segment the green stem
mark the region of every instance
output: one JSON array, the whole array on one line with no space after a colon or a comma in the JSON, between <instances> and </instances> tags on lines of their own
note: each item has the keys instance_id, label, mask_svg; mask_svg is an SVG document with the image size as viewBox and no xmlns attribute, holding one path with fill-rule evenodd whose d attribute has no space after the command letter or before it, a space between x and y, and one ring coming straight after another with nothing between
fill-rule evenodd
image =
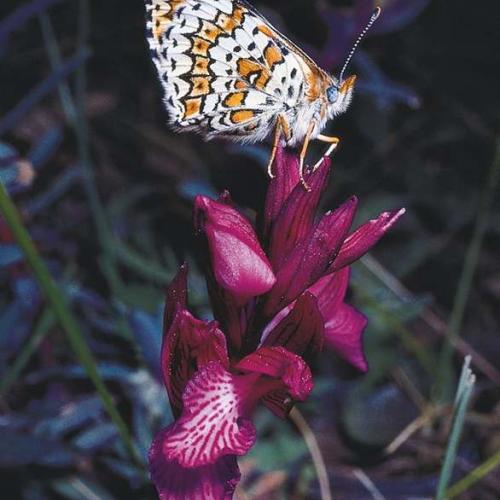
<instances>
[{"instance_id":1,"label":"green stem","mask_svg":"<svg viewBox=\"0 0 500 500\"><path fill-rule=\"evenodd\" d=\"M73 315L69 309L61 292L55 283L40 255L39 255L29 234L22 222L20 215L10 198L3 184L0 184L0 209L17 243L24 253L27 262L32 269L43 293L55 316L66 335L71 346L79 361L82 365L102 401L103 405L117 429L129 453L138 465L142 465L135 449L131 435L124 421L117 410L112 397L99 374L96 363L90 351Z\"/></svg>"},{"instance_id":2,"label":"green stem","mask_svg":"<svg viewBox=\"0 0 500 500\"><path fill-rule=\"evenodd\" d=\"M449 398L453 381L453 341L458 338L462 325L466 306L477 266L483 241L489 224L491 208L500 178L500 137L496 143L496 150L495 155L484 190L478 216L474 230L473 236L468 248L448 324L445 341L441 352L439 365L441 367L437 395L439 402L446 402Z\"/></svg>"}]
</instances>

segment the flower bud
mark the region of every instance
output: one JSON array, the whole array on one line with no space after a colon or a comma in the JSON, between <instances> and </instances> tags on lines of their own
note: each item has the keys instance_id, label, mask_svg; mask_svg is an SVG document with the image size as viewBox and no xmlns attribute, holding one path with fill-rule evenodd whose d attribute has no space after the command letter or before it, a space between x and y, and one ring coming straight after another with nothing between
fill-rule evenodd
<instances>
[{"instance_id":1,"label":"flower bud","mask_svg":"<svg viewBox=\"0 0 500 500\"><path fill-rule=\"evenodd\" d=\"M218 285L231 294L238 304L242 305L251 298L266 293L274 284L276 280L270 264L264 252L261 247L251 223L244 216L231 206L210 199L199 195L195 201L195 224L198 230L204 233L207 240L213 274Z\"/></svg>"}]
</instances>

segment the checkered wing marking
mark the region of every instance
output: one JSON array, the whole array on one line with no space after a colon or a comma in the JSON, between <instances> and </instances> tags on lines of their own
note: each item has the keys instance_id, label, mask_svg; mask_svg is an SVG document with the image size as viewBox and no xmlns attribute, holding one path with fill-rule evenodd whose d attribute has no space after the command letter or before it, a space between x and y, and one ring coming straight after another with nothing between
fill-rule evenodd
<instances>
[{"instance_id":1,"label":"checkered wing marking","mask_svg":"<svg viewBox=\"0 0 500 500\"><path fill-rule=\"evenodd\" d=\"M172 124L181 130L194 130L209 138L216 136L225 136L245 140L260 140L268 134L278 114L298 104L304 96L304 77L300 59L276 30L247 4L238 0L146 0L148 40L153 58L165 91L165 102Z\"/></svg>"}]
</instances>

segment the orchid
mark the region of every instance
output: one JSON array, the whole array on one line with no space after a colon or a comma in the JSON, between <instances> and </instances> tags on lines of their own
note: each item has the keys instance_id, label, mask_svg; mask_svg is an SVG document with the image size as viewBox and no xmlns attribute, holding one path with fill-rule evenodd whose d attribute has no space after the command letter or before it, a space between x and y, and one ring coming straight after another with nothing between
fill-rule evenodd
<instances>
[{"instance_id":1,"label":"orchid","mask_svg":"<svg viewBox=\"0 0 500 500\"><path fill-rule=\"evenodd\" d=\"M344 301L349 279L349 266L371 248L401 216L404 210L385 213L350 232L357 205L356 197L349 199L337 209L318 218L316 214L321 195L327 185L331 163L326 157L316 171L307 173L306 181L312 190L304 190L298 175L298 157L279 148L266 200L265 209L256 230L250 221L235 208L227 192L217 201L200 195L195 201L194 217L196 229L208 251L207 283L216 321L201 321L188 311L187 266L183 265L167 292L161 360L164 381L176 421L156 436L149 454L151 475L161 499L210 499L231 498L240 476L236 458L247 453L256 441L256 432L251 420L254 409L260 401L279 417L286 417L295 402L304 400L313 388L311 372L305 360L325 346L361 371L368 369L361 342L367 319Z\"/></svg>"}]
</instances>

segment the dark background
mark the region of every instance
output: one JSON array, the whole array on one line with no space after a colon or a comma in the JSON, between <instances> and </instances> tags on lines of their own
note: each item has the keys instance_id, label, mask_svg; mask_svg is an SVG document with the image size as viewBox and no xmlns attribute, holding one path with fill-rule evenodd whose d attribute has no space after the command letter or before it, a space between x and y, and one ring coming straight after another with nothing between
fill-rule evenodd
<instances>
[{"instance_id":1,"label":"dark background","mask_svg":"<svg viewBox=\"0 0 500 500\"><path fill-rule=\"evenodd\" d=\"M351 70L359 76L358 90L348 113L328 125L327 132L342 137L334 159L334 178L324 199L324 209L332 209L352 193L360 198L360 220L402 205L408 213L369 257L354 268L351 299L371 320L366 336L371 373L361 377L336 360L317 361L317 392L302 409L321 442L337 498L372 498L352 471L362 467L386 499L434 495L450 423L451 400L464 356L471 353L478 378L453 475L453 483L500 448L499 404L500 342L500 210L493 165L500 132L500 4L496 1L386 0L382 17L354 59ZM199 192L213 194L229 188L234 200L251 215L262 207L266 186L267 144L243 147L221 142L204 143L198 136L170 132L161 100L162 92L144 40L144 7L141 1L90 1L90 17L86 18L77 1L29 2L1 0L0 21L0 171L16 172L21 160L36 174L31 183L10 182L9 190L44 259L67 292L95 356L123 414L144 450L152 434L170 418L165 400L154 407L146 398L147 390L165 398L155 377L163 289L183 258L196 262L191 216L192 197ZM153 493L121 449L101 408L88 409L94 395L57 325L52 325L0 399L0 482L11 498L82 498L82 484L100 498L154 498ZM367 1L271 0L251 2L326 69L337 71L373 5ZM292 426L270 420L264 413L257 416L262 439L248 460L243 488L250 498L273 479L272 471L285 471L282 479L259 498L317 498L318 492L307 451ZM4 378L41 322L45 305L21 257L0 265L0 371ZM52 75L46 44L37 15L16 24L14 14L49 4L48 14L63 60L75 54L86 19L90 28L85 95L80 92L74 71L61 81L84 111L72 125L60 104L57 84L36 100L34 90ZM471 284L461 288L469 300L461 307L456 293L478 220L484 229ZM430 409L437 412L393 454L383 454L384 448L413 420ZM463 498L498 498L500 483L493 473L464 492ZM462 339L448 364L444 336L448 320L463 315L458 332ZM200 270L194 265L192 305L201 316L209 313ZM13 244L11 235L2 222L2 245ZM67 423L67 413L82 416L79 423ZM311 161L323 150L321 145L310 148ZM88 122L88 138L83 137L79 122Z\"/></svg>"}]
</instances>

